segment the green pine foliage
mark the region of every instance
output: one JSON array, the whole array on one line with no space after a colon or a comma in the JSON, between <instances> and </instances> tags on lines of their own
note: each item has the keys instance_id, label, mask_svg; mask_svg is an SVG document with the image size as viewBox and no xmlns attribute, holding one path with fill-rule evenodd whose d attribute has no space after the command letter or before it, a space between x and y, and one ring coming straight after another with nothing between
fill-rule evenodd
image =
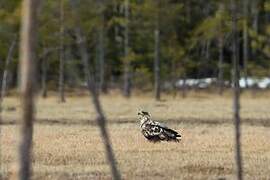
<instances>
[{"instance_id":1,"label":"green pine foliage","mask_svg":"<svg viewBox=\"0 0 270 180\"><path fill-rule=\"evenodd\" d=\"M219 51L218 41L221 36L224 40L224 80L230 80L231 56L231 22L229 2L225 0L221 1L211 0L205 1L199 0L185 0L181 1L173 0L130 0L129 39L129 56L124 58L124 30L126 23L124 12L124 0L101 1L97 0L74 0L78 5L81 28L86 36L86 42L90 57L90 67L93 71L97 71L96 53L98 32L100 27L104 28L105 78L108 85L121 87L124 61L131 61L133 87L152 90L153 86L154 71L153 67L154 51L154 30L158 21L160 32L160 46L161 78L163 82L167 81L173 83L177 80L185 77L192 78L217 77ZM248 63L248 70L252 76L269 76L270 59L270 5L268 1L259 0L257 9L259 18L257 31L253 26L255 19L251 4L249 7L249 16L245 19L243 15L241 1L238 0L238 23L239 47L242 47L243 39L243 21L247 21L250 52L250 59ZM38 29L39 39L38 56L40 61L46 51L50 52L46 59L48 63L48 82L56 86L58 79L59 55L60 1L52 0L42 1L39 11L39 22ZM70 0L64 0L64 43L66 54L66 81L70 86L84 82L81 63L76 43L74 29L76 24L72 14ZM14 35L19 35L21 0L8 0L0 2L0 72L2 76L5 60ZM18 47L12 61L13 77L17 77ZM243 64L240 55L240 66ZM104 19L100 18L102 12ZM42 67L38 66L39 72ZM222 3L224 8L220 8Z\"/></svg>"}]
</instances>

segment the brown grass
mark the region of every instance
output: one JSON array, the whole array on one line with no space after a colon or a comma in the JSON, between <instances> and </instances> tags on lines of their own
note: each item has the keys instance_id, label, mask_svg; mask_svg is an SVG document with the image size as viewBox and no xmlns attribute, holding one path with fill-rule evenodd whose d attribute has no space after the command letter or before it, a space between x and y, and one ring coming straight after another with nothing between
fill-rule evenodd
<instances>
[{"instance_id":1,"label":"brown grass","mask_svg":"<svg viewBox=\"0 0 270 180\"><path fill-rule=\"evenodd\" d=\"M213 95L197 94L185 99L166 96L162 102L153 101L151 97L140 96L126 100L118 95L102 96L102 103L109 121L108 126L116 156L124 179L234 179L235 170L234 159L234 135L232 123L231 101L228 94L223 98ZM67 103L59 104L56 98L38 99L37 122L34 132L34 179L110 179L110 172L105 159L103 148L99 135L99 131L94 122L95 114L88 96L67 98ZM245 179L270 179L270 133L269 129L270 123L270 101L262 95L255 99L246 94L242 100L242 115L243 119L242 134L243 156L244 163ZM3 117L5 123L2 127L2 164L5 177L9 177L16 159L16 152L18 132L18 127L17 123L21 106L15 97L5 99ZM139 107L151 112L153 118L165 122L171 127L181 132L183 139L178 143L163 142L159 143L150 143L145 140L140 133L135 115Z\"/></svg>"}]
</instances>

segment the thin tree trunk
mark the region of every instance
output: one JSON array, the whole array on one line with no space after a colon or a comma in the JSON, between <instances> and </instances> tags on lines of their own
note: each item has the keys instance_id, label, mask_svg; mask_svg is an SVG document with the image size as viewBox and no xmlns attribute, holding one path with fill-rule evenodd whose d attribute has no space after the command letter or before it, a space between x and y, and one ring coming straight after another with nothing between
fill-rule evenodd
<instances>
[{"instance_id":1,"label":"thin tree trunk","mask_svg":"<svg viewBox=\"0 0 270 180\"><path fill-rule=\"evenodd\" d=\"M187 21L188 22L192 21L191 20L191 15L192 17L191 12L191 1L190 0L186 0L185 3L186 8L184 9L186 9L185 14Z\"/></svg>"},{"instance_id":2,"label":"thin tree trunk","mask_svg":"<svg viewBox=\"0 0 270 180\"><path fill-rule=\"evenodd\" d=\"M131 93L131 77L130 66L130 62L128 58L129 54L129 0L125 0L125 17L126 23L124 35L124 58L125 56L124 63L124 96L126 97L130 97Z\"/></svg>"},{"instance_id":3,"label":"thin tree trunk","mask_svg":"<svg viewBox=\"0 0 270 180\"><path fill-rule=\"evenodd\" d=\"M265 25L268 26L269 26L270 22L270 14L268 9L268 13L265 13ZM267 1L265 0L264 5L265 10L266 12ZM268 38L268 42L270 45L270 41ZM270 57L270 53L269 52L268 57Z\"/></svg>"},{"instance_id":4,"label":"thin tree trunk","mask_svg":"<svg viewBox=\"0 0 270 180\"><path fill-rule=\"evenodd\" d=\"M117 42L117 46L119 46L118 39L119 32L119 28L118 25L114 25L114 41ZM119 15L118 8L118 2L114 0L113 3L113 14L114 14L113 18L115 18L115 15L117 18L118 13Z\"/></svg>"},{"instance_id":5,"label":"thin tree trunk","mask_svg":"<svg viewBox=\"0 0 270 180\"><path fill-rule=\"evenodd\" d=\"M104 93L106 92L105 83L105 66L104 49L104 35L103 26L100 30L99 35L99 90Z\"/></svg>"},{"instance_id":6,"label":"thin tree trunk","mask_svg":"<svg viewBox=\"0 0 270 180\"><path fill-rule=\"evenodd\" d=\"M256 30L254 31L258 33L259 29L259 10L258 8L259 0L254 0L253 3L252 7L253 15L253 29Z\"/></svg>"},{"instance_id":7,"label":"thin tree trunk","mask_svg":"<svg viewBox=\"0 0 270 180\"><path fill-rule=\"evenodd\" d=\"M218 64L219 72L218 76L219 90L219 95L222 95L224 90L224 88L223 73L224 73L223 68L224 54L223 56L224 41L223 36L222 34L219 38L219 60Z\"/></svg>"},{"instance_id":8,"label":"thin tree trunk","mask_svg":"<svg viewBox=\"0 0 270 180\"><path fill-rule=\"evenodd\" d=\"M160 95L161 91L160 86L160 27L159 22L160 0L157 0L157 10L155 22L156 20L156 22L154 34L155 42L155 46L154 69L154 74L155 80L154 84L155 98L158 102L160 99Z\"/></svg>"},{"instance_id":9,"label":"thin tree trunk","mask_svg":"<svg viewBox=\"0 0 270 180\"><path fill-rule=\"evenodd\" d=\"M249 52L249 45L248 28L248 14L249 0L243 0L244 21L243 22L243 66L245 82L245 86L247 89L249 85L248 84L247 77L248 79L248 68Z\"/></svg>"},{"instance_id":10,"label":"thin tree trunk","mask_svg":"<svg viewBox=\"0 0 270 180\"><path fill-rule=\"evenodd\" d=\"M0 110L1 112L2 102L4 97L6 93L7 83L7 79L9 71L8 69L9 67L10 62L11 62L14 50L16 45L17 39L17 35L15 35L14 39L13 39L10 47L8 53L5 64L4 72L3 73L1 89L0 102Z\"/></svg>"},{"instance_id":11,"label":"thin tree trunk","mask_svg":"<svg viewBox=\"0 0 270 180\"><path fill-rule=\"evenodd\" d=\"M55 47L51 48L44 48L43 52L42 53L39 57L39 58L41 61L41 93L43 98L46 98L47 96L47 79L48 63L48 57L50 54L51 53L55 51L59 51L61 49L58 47Z\"/></svg>"},{"instance_id":12,"label":"thin tree trunk","mask_svg":"<svg viewBox=\"0 0 270 180\"><path fill-rule=\"evenodd\" d=\"M186 83L187 77L185 72L184 76L182 90L182 98L186 98L187 94L187 84Z\"/></svg>"},{"instance_id":13,"label":"thin tree trunk","mask_svg":"<svg viewBox=\"0 0 270 180\"><path fill-rule=\"evenodd\" d=\"M175 98L177 95L177 84L176 86L178 78L176 70L177 69L176 67L176 63L173 59L171 66L171 75L172 89L173 97Z\"/></svg>"},{"instance_id":14,"label":"thin tree trunk","mask_svg":"<svg viewBox=\"0 0 270 180\"><path fill-rule=\"evenodd\" d=\"M224 87L224 72L223 68L224 54L224 33L222 31L224 24L222 17L220 20L219 27L220 34L219 35L219 40L218 44L219 48L219 55L218 70L219 68L218 77L219 93L219 95L223 95ZM219 10L221 15L222 16L224 12L225 8L224 3L222 2L220 2Z\"/></svg>"},{"instance_id":15,"label":"thin tree trunk","mask_svg":"<svg viewBox=\"0 0 270 180\"><path fill-rule=\"evenodd\" d=\"M48 65L47 60L47 56L46 56L42 58L42 70L41 79L42 83L41 81L42 85L42 97L45 98L47 97L47 67Z\"/></svg>"},{"instance_id":16,"label":"thin tree trunk","mask_svg":"<svg viewBox=\"0 0 270 180\"><path fill-rule=\"evenodd\" d=\"M252 3L251 6L252 22L252 26L253 32L254 30L256 34L258 34L259 28L259 12L258 8L259 0L254 0L250 2ZM253 59L257 59L257 50L256 48L252 48L251 51L252 57ZM258 89L258 88L254 86L252 89L253 93L252 91L252 96L255 97L257 93Z\"/></svg>"},{"instance_id":17,"label":"thin tree trunk","mask_svg":"<svg viewBox=\"0 0 270 180\"><path fill-rule=\"evenodd\" d=\"M208 62L210 57L210 52L209 51L211 43L210 39L209 41L208 39L206 42L206 49L205 56L206 62Z\"/></svg>"},{"instance_id":18,"label":"thin tree trunk","mask_svg":"<svg viewBox=\"0 0 270 180\"><path fill-rule=\"evenodd\" d=\"M65 102L64 85L64 63L65 65L64 58L64 40L64 1L62 0L60 2L60 55L59 60L60 58L59 69L59 95L60 101L61 103Z\"/></svg>"},{"instance_id":19,"label":"thin tree trunk","mask_svg":"<svg viewBox=\"0 0 270 180\"><path fill-rule=\"evenodd\" d=\"M101 22L100 28L98 34L98 53L99 71L99 91L106 93L107 91L105 83L105 63L104 40L104 20L105 22L104 15L104 9L103 11L105 4L104 6L104 1L98 0L98 2L100 6L100 10L99 14Z\"/></svg>"},{"instance_id":20,"label":"thin tree trunk","mask_svg":"<svg viewBox=\"0 0 270 180\"><path fill-rule=\"evenodd\" d=\"M155 84L154 82L155 94L155 98L156 100L160 100L161 89L160 86L160 55L159 57L160 53L160 39L159 35L160 37L159 29L157 28L154 33L155 35L155 51L154 66Z\"/></svg>"},{"instance_id":21,"label":"thin tree trunk","mask_svg":"<svg viewBox=\"0 0 270 180\"><path fill-rule=\"evenodd\" d=\"M204 76L206 70L204 69L206 68L205 63L207 66L209 59L209 50L210 42L209 40L205 40L202 45L201 58L204 62L203 63L199 62L198 61L199 67L198 72L196 76L198 80L199 79L203 77L201 76ZM198 85L197 83L197 85L192 87L193 88L196 90L199 88Z\"/></svg>"},{"instance_id":22,"label":"thin tree trunk","mask_svg":"<svg viewBox=\"0 0 270 180\"><path fill-rule=\"evenodd\" d=\"M94 79L94 77L89 70L89 55L87 51L86 44L86 40L84 37L80 28L79 21L79 17L77 16L75 11L76 5L74 0L70 0L73 10L73 14L78 24L76 25L75 32L77 42L81 57L84 68L84 72L89 92L92 96L92 102L94 105L97 115L97 123L100 129L101 136L104 146L106 153L106 157L111 170L112 176L114 180L120 180L121 178L120 173L118 170L117 165L113 151L109 135L107 131L106 122L106 118L104 115L99 99L98 94L96 90L96 85Z\"/></svg>"},{"instance_id":23,"label":"thin tree trunk","mask_svg":"<svg viewBox=\"0 0 270 180\"><path fill-rule=\"evenodd\" d=\"M242 170L242 165L241 146L241 142L240 113L240 104L239 100L240 98L239 77L239 49L238 45L237 28L237 7L236 2L235 0L231 0L232 16L232 26L233 42L232 46L233 50L232 52L233 60L233 84L234 82L233 90L234 94L233 103L233 115L235 130L235 156L237 168L237 178L238 180L242 180L243 179Z\"/></svg>"},{"instance_id":24,"label":"thin tree trunk","mask_svg":"<svg viewBox=\"0 0 270 180\"><path fill-rule=\"evenodd\" d=\"M258 3L259 0L253 0L252 3L252 15L253 19L252 24L252 28L257 34L259 30L259 14L258 5L259 1ZM256 57L257 50L255 49L257 48L253 48L252 51L252 56L255 57Z\"/></svg>"},{"instance_id":25,"label":"thin tree trunk","mask_svg":"<svg viewBox=\"0 0 270 180\"><path fill-rule=\"evenodd\" d=\"M32 171L31 164L32 145L33 127L35 103L34 104L35 86L35 66L37 39L37 31L36 26L37 20L38 0L24 0L22 6L22 25L21 32L20 55L20 60L21 84L22 106L22 111L21 140L19 150L19 179L23 180L27 180L31 178Z\"/></svg>"}]
</instances>

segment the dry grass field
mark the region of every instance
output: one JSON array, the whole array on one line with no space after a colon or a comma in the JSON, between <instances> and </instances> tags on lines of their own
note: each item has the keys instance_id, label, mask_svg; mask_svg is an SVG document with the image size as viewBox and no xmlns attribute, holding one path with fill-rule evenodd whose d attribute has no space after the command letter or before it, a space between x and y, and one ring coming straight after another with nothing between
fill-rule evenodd
<instances>
[{"instance_id":1,"label":"dry grass field","mask_svg":"<svg viewBox=\"0 0 270 180\"><path fill-rule=\"evenodd\" d=\"M235 179L234 149L234 136L230 95L228 93L223 97L201 93L197 93L185 99L178 97L165 96L161 102L156 102L149 96L139 95L127 100L117 94L103 95L101 99L108 121L108 127L118 164L123 179ZM34 179L110 179L110 171L105 159L102 142L99 135L99 130L95 122L95 112L88 96L82 95L68 97L66 104L59 104L56 97L50 97L46 99L38 98L36 114L37 118L34 131L34 155L33 159ZM258 95L255 99L248 94L243 94L241 114L243 119L242 132L242 144L245 179L270 180L270 102L268 94ZM7 97L4 102L3 122L1 136L2 159L1 166L6 178L10 177L16 160L16 150L18 135L18 124L20 109L20 105L17 97ZM153 118L161 121L182 133L183 137L179 143L166 142L154 143L147 142L140 133L136 115L139 108L150 112Z\"/></svg>"}]
</instances>

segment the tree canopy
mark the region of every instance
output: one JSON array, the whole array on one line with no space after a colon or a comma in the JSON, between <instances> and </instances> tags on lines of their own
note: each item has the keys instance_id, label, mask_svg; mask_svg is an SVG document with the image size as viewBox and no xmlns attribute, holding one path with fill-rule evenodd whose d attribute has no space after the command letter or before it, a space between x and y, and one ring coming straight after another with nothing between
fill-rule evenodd
<instances>
[{"instance_id":1,"label":"tree canopy","mask_svg":"<svg viewBox=\"0 0 270 180\"><path fill-rule=\"evenodd\" d=\"M128 56L124 55L125 28L127 21L125 17L125 0L117 0L107 1L91 0L83 1L77 0L79 20L86 37L86 44L91 58L89 67L96 75L100 71L99 58L104 58L104 80L109 87L120 87L123 80L124 66L125 61L130 62L131 68L132 86L141 89L149 89L153 88L154 72L153 63L155 46L154 31L158 22L160 33L160 70L162 82L173 82L178 79L189 78L195 78L218 77L219 69L223 67L224 78L230 81L231 75L232 38L231 17L229 2L225 0L221 1L211 0L206 1L200 0L129 0L129 47ZM237 11L239 46L243 48L245 27L247 29L249 58L246 65L243 60L243 51L240 47L240 69L247 69L248 76L269 76L270 60L270 2L265 0L248 1L245 12L243 4L245 0L237 0ZM57 85L59 61L60 21L60 1L48 0L42 2L38 10L39 15L38 34L38 56L40 60L38 70L41 71L41 60L46 57L48 68L47 83L54 89ZM74 19L71 12L72 8L69 0L63 0L64 6L64 17L63 24L64 28L63 41L65 52L65 77L67 86L81 85L84 81L81 64L77 47L74 28L78 19ZM15 35L17 37L20 27L20 18L21 4L20 0L1 1L0 6L0 73L4 70L5 60ZM18 51L14 51L12 64L8 67L11 73L9 80L10 86L15 86L17 82ZM222 66L219 66L220 51L224 57ZM102 29L102 45L99 44L99 33ZM219 45L221 37L223 45ZM104 55L100 56L101 51Z\"/></svg>"}]
</instances>

